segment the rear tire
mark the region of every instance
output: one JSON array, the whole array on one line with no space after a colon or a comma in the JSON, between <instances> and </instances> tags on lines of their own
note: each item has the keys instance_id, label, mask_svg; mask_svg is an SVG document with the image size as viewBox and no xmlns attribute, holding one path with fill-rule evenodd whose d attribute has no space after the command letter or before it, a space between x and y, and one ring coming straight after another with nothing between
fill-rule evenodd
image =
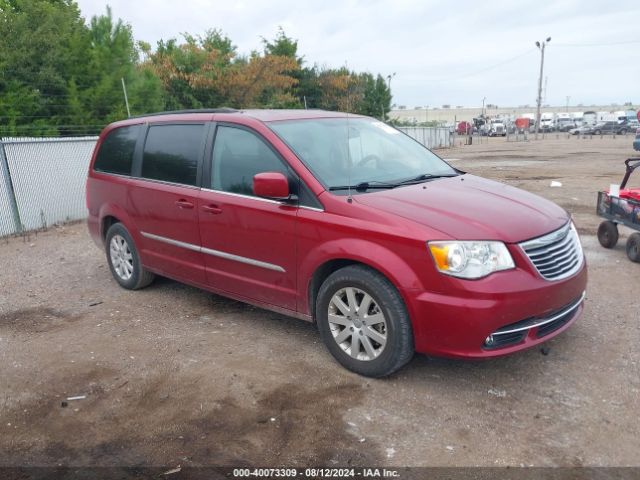
<instances>
[{"instance_id":1,"label":"rear tire","mask_svg":"<svg viewBox=\"0 0 640 480\"><path fill-rule=\"evenodd\" d=\"M596 135L601 135L601 131L599 130L595 130L593 134Z\"/></svg>"},{"instance_id":2,"label":"rear tire","mask_svg":"<svg viewBox=\"0 0 640 480\"><path fill-rule=\"evenodd\" d=\"M598 228L597 235L599 242L603 247L608 249L612 248L617 244L619 236L617 226L614 222L606 220L601 223Z\"/></svg>"},{"instance_id":3,"label":"rear tire","mask_svg":"<svg viewBox=\"0 0 640 480\"><path fill-rule=\"evenodd\" d=\"M368 377L382 377L390 375L410 361L414 353L414 344L410 319L404 302L398 291L383 275L368 267L361 265L353 265L340 269L329 276L322 285L319 291L316 304L316 318L321 336L329 351L340 364L349 370Z\"/></svg>"},{"instance_id":4,"label":"rear tire","mask_svg":"<svg viewBox=\"0 0 640 480\"><path fill-rule=\"evenodd\" d=\"M626 245L626 250L628 258L633 262L640 263L640 233L632 233L628 238Z\"/></svg>"},{"instance_id":5,"label":"rear tire","mask_svg":"<svg viewBox=\"0 0 640 480\"><path fill-rule=\"evenodd\" d=\"M120 223L115 223L108 229L105 241L105 245L107 260L112 274L119 285L126 289L135 290L143 288L153 282L155 275L143 267L133 239L124 225Z\"/></svg>"}]
</instances>

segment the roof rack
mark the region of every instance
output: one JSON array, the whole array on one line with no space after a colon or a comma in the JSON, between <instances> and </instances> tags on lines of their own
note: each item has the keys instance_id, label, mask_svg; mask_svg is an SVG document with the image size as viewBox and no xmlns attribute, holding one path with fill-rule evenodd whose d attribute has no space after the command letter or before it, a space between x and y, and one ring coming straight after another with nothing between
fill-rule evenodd
<instances>
[{"instance_id":1,"label":"roof rack","mask_svg":"<svg viewBox=\"0 0 640 480\"><path fill-rule=\"evenodd\" d=\"M169 111L158 112L145 114L132 117L130 118L141 118L153 116L157 116L177 114L201 113L205 114L222 113L235 113L239 111L235 109L226 107L221 108L199 109L189 109Z\"/></svg>"}]
</instances>

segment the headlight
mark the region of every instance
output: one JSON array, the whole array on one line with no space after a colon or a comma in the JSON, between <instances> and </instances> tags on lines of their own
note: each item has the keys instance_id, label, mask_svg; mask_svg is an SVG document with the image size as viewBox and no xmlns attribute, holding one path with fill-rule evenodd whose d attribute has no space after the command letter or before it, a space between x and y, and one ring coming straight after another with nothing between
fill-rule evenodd
<instances>
[{"instance_id":1,"label":"headlight","mask_svg":"<svg viewBox=\"0 0 640 480\"><path fill-rule=\"evenodd\" d=\"M436 241L427 243L437 268L440 272L457 277L468 279L478 279L497 271L515 268L513 260L505 244L501 242L489 241Z\"/></svg>"}]
</instances>

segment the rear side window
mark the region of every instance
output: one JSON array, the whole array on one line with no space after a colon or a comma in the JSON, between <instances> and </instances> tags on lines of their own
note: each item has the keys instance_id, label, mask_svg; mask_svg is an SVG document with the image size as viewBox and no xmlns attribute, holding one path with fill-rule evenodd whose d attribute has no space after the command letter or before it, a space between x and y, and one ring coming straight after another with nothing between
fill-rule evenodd
<instances>
[{"instance_id":1,"label":"rear side window","mask_svg":"<svg viewBox=\"0 0 640 480\"><path fill-rule=\"evenodd\" d=\"M142 177L176 183L195 186L197 182L198 164L203 152L203 143L204 125L199 124L191 125L154 125L149 128L144 148L142 167Z\"/></svg>"},{"instance_id":2,"label":"rear side window","mask_svg":"<svg viewBox=\"0 0 640 480\"><path fill-rule=\"evenodd\" d=\"M94 166L94 170L102 172L130 175L131 171L134 152L140 126L134 125L115 129L108 133L101 146L96 158Z\"/></svg>"}]
</instances>

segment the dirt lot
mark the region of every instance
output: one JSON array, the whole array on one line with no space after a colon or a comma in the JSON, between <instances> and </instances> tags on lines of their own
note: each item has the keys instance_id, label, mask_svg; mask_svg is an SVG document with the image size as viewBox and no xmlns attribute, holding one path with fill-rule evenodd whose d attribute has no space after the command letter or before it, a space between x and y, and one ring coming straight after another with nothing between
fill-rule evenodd
<instances>
[{"instance_id":1,"label":"dirt lot","mask_svg":"<svg viewBox=\"0 0 640 480\"><path fill-rule=\"evenodd\" d=\"M614 251L603 250L593 235L599 222L594 212L596 190L622 178L622 161L632 154L630 139L574 139L518 143L495 139L485 144L440 151L458 168L515 185L552 199L573 213L581 231L591 273L584 317L561 336L549 342L547 356L537 349L500 359L478 363L418 357L392 378L377 381L359 377L340 368L325 350L313 325L267 312L162 279L143 291L131 292L119 288L108 271L103 253L91 243L84 225L67 226L32 236L0 241L0 465L241 465L518 466L640 466L640 354L640 298L637 294L640 265L629 262L624 252L625 233ZM86 395L86 399L61 404L67 396ZM562 187L550 188L551 180L562 181Z\"/></svg>"}]
</instances>

